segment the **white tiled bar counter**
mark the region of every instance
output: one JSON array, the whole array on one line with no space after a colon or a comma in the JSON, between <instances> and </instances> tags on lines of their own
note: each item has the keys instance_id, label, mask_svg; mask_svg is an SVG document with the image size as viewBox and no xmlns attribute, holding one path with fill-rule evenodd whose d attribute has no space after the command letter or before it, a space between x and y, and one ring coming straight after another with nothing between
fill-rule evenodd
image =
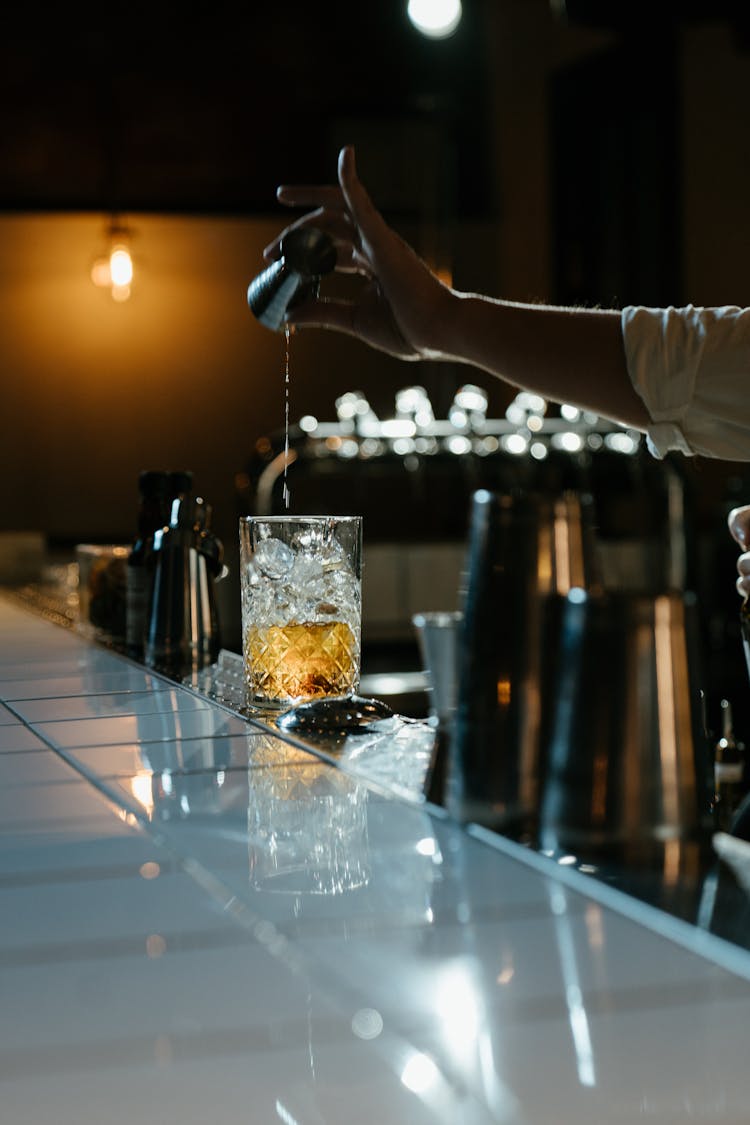
<instances>
[{"instance_id":1,"label":"white tiled bar counter","mask_svg":"<svg viewBox=\"0 0 750 1125\"><path fill-rule=\"evenodd\" d=\"M705 1121L744 1124L750 1121L750 952L497 837L458 829L440 811L348 773L281 740L272 732L0 597L0 1122L4 1125L280 1123L284 1125L507 1122L540 1125ZM296 807L301 811L298 866L282 876L282 857L263 851L263 828ZM339 834L335 848L322 838L327 824ZM276 863L279 876L264 883L264 869Z\"/></svg>"}]
</instances>

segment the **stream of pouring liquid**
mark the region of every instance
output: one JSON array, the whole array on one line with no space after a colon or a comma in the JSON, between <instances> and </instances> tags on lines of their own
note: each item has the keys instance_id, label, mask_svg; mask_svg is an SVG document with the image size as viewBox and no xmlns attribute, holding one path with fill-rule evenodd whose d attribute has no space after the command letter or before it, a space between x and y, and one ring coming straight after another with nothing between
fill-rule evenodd
<instances>
[{"instance_id":1,"label":"stream of pouring liquid","mask_svg":"<svg viewBox=\"0 0 750 1125\"><path fill-rule=\"evenodd\" d=\"M287 475L289 455L289 391L290 369L290 349L291 329L288 323L285 327L285 351L284 374L285 396L285 431L284 460L283 499L285 507L288 511L290 502L290 492L288 486Z\"/></svg>"}]
</instances>

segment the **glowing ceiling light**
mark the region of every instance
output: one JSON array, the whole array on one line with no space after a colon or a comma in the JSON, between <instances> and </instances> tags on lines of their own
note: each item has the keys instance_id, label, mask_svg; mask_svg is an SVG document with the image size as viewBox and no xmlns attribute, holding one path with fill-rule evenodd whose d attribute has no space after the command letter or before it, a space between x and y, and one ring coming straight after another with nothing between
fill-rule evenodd
<instances>
[{"instance_id":1,"label":"glowing ceiling light","mask_svg":"<svg viewBox=\"0 0 750 1125\"><path fill-rule=\"evenodd\" d=\"M461 0L409 0L407 7L408 17L413 25L419 32L427 37L436 39L449 37L457 28L460 22L462 14Z\"/></svg>"}]
</instances>

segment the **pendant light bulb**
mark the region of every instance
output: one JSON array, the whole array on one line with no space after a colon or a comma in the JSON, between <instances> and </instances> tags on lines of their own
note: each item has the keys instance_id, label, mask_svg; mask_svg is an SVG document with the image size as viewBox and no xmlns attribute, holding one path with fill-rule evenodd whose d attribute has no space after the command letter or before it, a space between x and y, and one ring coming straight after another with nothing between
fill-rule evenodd
<instances>
[{"instance_id":1,"label":"pendant light bulb","mask_svg":"<svg viewBox=\"0 0 750 1125\"><path fill-rule=\"evenodd\" d=\"M92 267L91 276L93 282L97 287L109 288L112 298L119 303L129 299L134 273L134 269L130 246L130 235L127 229L112 223L108 232L109 248L107 254L96 259Z\"/></svg>"},{"instance_id":2,"label":"pendant light bulb","mask_svg":"<svg viewBox=\"0 0 750 1125\"><path fill-rule=\"evenodd\" d=\"M129 250L125 244L119 242L113 245L110 254L110 273L112 286L129 286L133 278L133 264Z\"/></svg>"}]
</instances>

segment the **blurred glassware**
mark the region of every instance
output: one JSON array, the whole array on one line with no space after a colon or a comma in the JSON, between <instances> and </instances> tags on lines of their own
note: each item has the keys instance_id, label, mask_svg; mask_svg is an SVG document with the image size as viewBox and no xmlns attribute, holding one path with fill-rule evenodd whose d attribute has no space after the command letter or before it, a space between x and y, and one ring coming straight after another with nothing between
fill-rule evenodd
<instances>
[{"instance_id":1,"label":"blurred glassware","mask_svg":"<svg viewBox=\"0 0 750 1125\"><path fill-rule=\"evenodd\" d=\"M77 544L76 557L79 578L78 587L79 593L78 630L86 635L105 642L124 643L126 628L126 570L130 549L130 545Z\"/></svg>"}]
</instances>

